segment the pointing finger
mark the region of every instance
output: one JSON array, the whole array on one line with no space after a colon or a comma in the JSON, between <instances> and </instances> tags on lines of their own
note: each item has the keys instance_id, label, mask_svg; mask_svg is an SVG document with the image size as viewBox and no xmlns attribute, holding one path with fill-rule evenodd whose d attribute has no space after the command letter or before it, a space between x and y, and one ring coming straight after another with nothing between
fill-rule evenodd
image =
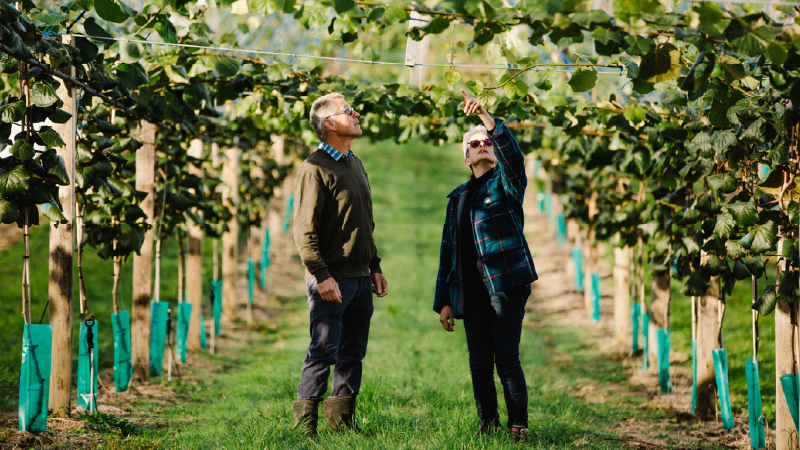
<instances>
[{"instance_id":1,"label":"pointing finger","mask_svg":"<svg viewBox=\"0 0 800 450\"><path fill-rule=\"evenodd\" d=\"M468 94L465 92L463 88L462 87L461 92L465 98L466 99L468 100L470 98Z\"/></svg>"}]
</instances>

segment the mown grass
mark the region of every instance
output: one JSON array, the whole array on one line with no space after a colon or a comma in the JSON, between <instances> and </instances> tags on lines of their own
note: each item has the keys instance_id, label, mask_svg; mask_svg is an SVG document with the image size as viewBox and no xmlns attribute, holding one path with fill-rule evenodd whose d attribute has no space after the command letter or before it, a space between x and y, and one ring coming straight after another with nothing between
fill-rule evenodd
<instances>
[{"instance_id":1,"label":"mown grass","mask_svg":"<svg viewBox=\"0 0 800 450\"><path fill-rule=\"evenodd\" d=\"M457 323L455 333L444 333L431 307L447 193L468 176L454 148L436 148L420 145L361 145L359 153L369 173L375 206L376 241L383 259L383 268L390 285L390 296L376 300L358 410L360 425L368 432L364 435L333 434L322 424L320 435L311 441L292 428L291 406L308 342L306 297L302 296L288 302L277 342L274 330L263 329L262 341L252 341L236 368L225 374L206 379L188 402L165 412L170 427L158 430L146 430L142 436L161 440L168 448L287 449L407 449L518 448L507 436L479 436L462 322ZM604 439L614 437L609 426L626 418L661 419L668 413L641 407L648 400L631 394L614 394L606 404L586 404L570 393L586 378L604 381L624 382L627 376L615 362L605 360L578 329L524 327L521 346L522 362L529 386L532 441L520 447L618 449L621 443ZM547 362L555 352L569 353L573 361L561 367ZM498 381L502 420L506 420L502 392Z\"/></svg>"}]
</instances>

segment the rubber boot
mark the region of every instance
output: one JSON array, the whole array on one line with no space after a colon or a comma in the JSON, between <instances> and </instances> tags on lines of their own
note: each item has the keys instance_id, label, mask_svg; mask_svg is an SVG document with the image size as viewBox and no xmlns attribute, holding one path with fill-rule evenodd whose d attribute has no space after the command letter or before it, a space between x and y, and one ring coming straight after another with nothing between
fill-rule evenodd
<instances>
[{"instance_id":1,"label":"rubber boot","mask_svg":"<svg viewBox=\"0 0 800 450\"><path fill-rule=\"evenodd\" d=\"M486 435L496 434L502 431L502 427L500 423L499 418L494 419L490 421L479 420L479 427L478 434L481 435L488 434Z\"/></svg>"},{"instance_id":2,"label":"rubber boot","mask_svg":"<svg viewBox=\"0 0 800 450\"><path fill-rule=\"evenodd\" d=\"M529 429L525 426L515 425L511 425L513 426L509 426L509 433L513 441L518 443L523 442L527 442L529 439Z\"/></svg>"},{"instance_id":3,"label":"rubber boot","mask_svg":"<svg viewBox=\"0 0 800 450\"><path fill-rule=\"evenodd\" d=\"M294 428L301 428L305 434L311 436L316 435L318 422L318 409L319 401L308 399L293 400L292 407L295 424Z\"/></svg>"},{"instance_id":4,"label":"rubber boot","mask_svg":"<svg viewBox=\"0 0 800 450\"><path fill-rule=\"evenodd\" d=\"M355 419L356 395L350 396L344 396L328 397L324 399L323 406L326 419L329 426L333 431L340 431L345 429L349 429L360 434L362 431L358 426Z\"/></svg>"}]
</instances>

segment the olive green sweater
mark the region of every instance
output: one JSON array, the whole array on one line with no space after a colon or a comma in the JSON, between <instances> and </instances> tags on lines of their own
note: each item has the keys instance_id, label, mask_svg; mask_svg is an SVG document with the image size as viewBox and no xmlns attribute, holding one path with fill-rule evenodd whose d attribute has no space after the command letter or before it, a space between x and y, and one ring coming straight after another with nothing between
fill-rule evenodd
<instances>
[{"instance_id":1,"label":"olive green sweater","mask_svg":"<svg viewBox=\"0 0 800 450\"><path fill-rule=\"evenodd\" d=\"M381 272L380 263L373 237L374 227L371 194L367 176L361 161L354 155L336 161L324 151L318 149L310 155L300 168L295 181L295 208L293 218L294 239L299 249L301 258L306 267L306 277L314 276L319 283L331 277L337 279L359 277Z\"/></svg>"}]
</instances>

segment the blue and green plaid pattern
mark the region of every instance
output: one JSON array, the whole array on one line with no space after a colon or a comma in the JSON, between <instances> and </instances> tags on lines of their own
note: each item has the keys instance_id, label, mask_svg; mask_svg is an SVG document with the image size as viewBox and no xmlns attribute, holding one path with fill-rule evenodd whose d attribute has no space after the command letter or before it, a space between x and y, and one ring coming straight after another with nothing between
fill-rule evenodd
<instances>
[{"instance_id":1,"label":"blue and green plaid pattern","mask_svg":"<svg viewBox=\"0 0 800 450\"><path fill-rule=\"evenodd\" d=\"M318 148L321 149L327 153L336 161L338 161L343 158L347 161L351 155L354 155L351 149L347 155L345 155L326 143L324 142L320 142Z\"/></svg>"},{"instance_id":2,"label":"blue and green plaid pattern","mask_svg":"<svg viewBox=\"0 0 800 450\"><path fill-rule=\"evenodd\" d=\"M484 278L490 293L495 293L519 286L524 286L538 279L530 251L523 233L524 220L522 203L527 183L525 171L524 156L516 141L505 126L502 119L496 119L497 124L491 135L498 162L492 175L473 197L472 209L472 237L476 244L483 271ZM458 208L460 196L467 192L468 182L461 185L448 195L449 200L443 234L434 305L437 312L445 305L451 305L458 316L462 309L457 307L460 297L457 265L458 257Z\"/></svg>"}]
</instances>

